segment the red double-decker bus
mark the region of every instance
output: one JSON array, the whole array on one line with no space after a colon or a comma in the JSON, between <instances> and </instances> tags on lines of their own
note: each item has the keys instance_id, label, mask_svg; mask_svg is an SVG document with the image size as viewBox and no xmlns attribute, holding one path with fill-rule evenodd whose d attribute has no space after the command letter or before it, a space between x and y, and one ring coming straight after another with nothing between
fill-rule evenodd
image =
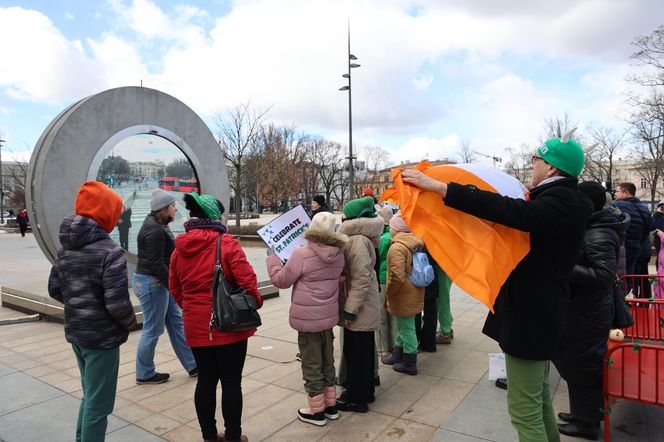
<instances>
[{"instance_id":1,"label":"red double-decker bus","mask_svg":"<svg viewBox=\"0 0 664 442\"><path fill-rule=\"evenodd\" d=\"M166 190L176 191L183 192L199 192L198 183L196 179L182 179L175 177L162 177L159 181L159 188Z\"/></svg>"},{"instance_id":2,"label":"red double-decker bus","mask_svg":"<svg viewBox=\"0 0 664 442\"><path fill-rule=\"evenodd\" d=\"M178 178L174 177L162 177L159 181L159 188L163 189L164 190L177 190L178 184Z\"/></svg>"},{"instance_id":3,"label":"red double-decker bus","mask_svg":"<svg viewBox=\"0 0 664 442\"><path fill-rule=\"evenodd\" d=\"M184 192L199 192L199 190L197 180L192 178L193 179L183 180L179 180L179 191Z\"/></svg>"}]
</instances>

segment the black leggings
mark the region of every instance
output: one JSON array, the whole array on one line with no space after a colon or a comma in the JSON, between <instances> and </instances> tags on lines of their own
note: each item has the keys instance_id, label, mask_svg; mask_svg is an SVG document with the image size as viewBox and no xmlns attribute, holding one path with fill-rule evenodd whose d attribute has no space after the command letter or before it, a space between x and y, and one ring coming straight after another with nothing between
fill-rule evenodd
<instances>
[{"instance_id":1,"label":"black leggings","mask_svg":"<svg viewBox=\"0 0 664 442\"><path fill-rule=\"evenodd\" d=\"M216 394L218 382L221 381L222 389L221 402L225 428L225 439L230 440L239 440L242 433L241 421L243 401L241 385L242 373L247 351L247 339L234 343L225 345L205 347L191 347L192 351L197 364L198 376L194 400L199 424L201 428L203 439L217 439L217 431L215 415L216 407Z\"/></svg>"}]
</instances>

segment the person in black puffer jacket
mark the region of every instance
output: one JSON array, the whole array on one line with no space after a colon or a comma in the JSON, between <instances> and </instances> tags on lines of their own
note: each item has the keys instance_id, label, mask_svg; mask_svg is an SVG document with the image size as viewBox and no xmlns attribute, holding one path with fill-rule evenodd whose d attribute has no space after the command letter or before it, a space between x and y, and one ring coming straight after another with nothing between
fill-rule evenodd
<instances>
[{"instance_id":1,"label":"person in black puffer jacket","mask_svg":"<svg viewBox=\"0 0 664 442\"><path fill-rule=\"evenodd\" d=\"M583 182L577 187L592 200L594 211L589 219L580 256L570 276L570 295L561 356L553 361L561 375L568 382L570 413L559 413L558 418L569 423L559 425L560 432L566 435L596 439L598 434L602 403L603 359L607 351L607 340L613 319L613 306L612 283L616 280L617 264L620 245L629 224L629 217L613 208L603 208L605 199L603 186L595 182Z\"/></svg>"},{"instance_id":2,"label":"person in black puffer jacket","mask_svg":"<svg viewBox=\"0 0 664 442\"><path fill-rule=\"evenodd\" d=\"M103 441L107 425L107 416L113 411L119 367L119 346L127 340L129 330L136 325L135 314L129 297L126 259L123 250L110 239L108 233L112 231L119 219L122 199L104 184L96 181L89 181L80 186L75 207L75 215L66 216L61 224L59 238L62 246L51 270L48 282L48 292L52 298L64 304L65 339L72 344L79 368L83 387L83 394L76 431L76 440L87 441Z\"/></svg>"}]
</instances>

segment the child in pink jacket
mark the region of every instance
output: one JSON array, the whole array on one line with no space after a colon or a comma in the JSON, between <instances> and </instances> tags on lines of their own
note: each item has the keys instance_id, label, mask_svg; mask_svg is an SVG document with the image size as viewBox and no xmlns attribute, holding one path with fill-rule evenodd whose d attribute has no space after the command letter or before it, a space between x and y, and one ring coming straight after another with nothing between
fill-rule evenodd
<instances>
[{"instance_id":1,"label":"child in pink jacket","mask_svg":"<svg viewBox=\"0 0 664 442\"><path fill-rule=\"evenodd\" d=\"M333 327L337 325L339 312L339 280L345 264L343 248L347 240L347 236L335 233L335 217L327 212L320 212L314 216L311 224L304 236L308 243L294 251L284 266L276 255L272 255L267 258L267 266L271 281L277 288L287 288L293 285L289 318L290 326L298 331L298 343L305 388L309 396L308 400L309 408L298 409L298 418L305 422L320 426L326 425L327 419L337 419L339 415L336 406L335 372L333 350Z\"/></svg>"}]
</instances>

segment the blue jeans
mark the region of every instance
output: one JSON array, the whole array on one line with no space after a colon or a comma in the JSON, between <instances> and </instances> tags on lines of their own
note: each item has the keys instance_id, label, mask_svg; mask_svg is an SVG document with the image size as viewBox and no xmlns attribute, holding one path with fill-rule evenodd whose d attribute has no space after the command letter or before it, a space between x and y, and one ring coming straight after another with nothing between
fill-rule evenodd
<instances>
[{"instance_id":1,"label":"blue jeans","mask_svg":"<svg viewBox=\"0 0 664 442\"><path fill-rule=\"evenodd\" d=\"M137 349L136 366L136 379L149 379L156 374L154 359L155 350L159 337L163 334L165 325L172 346L182 366L189 372L196 367L195 359L190 348L186 345L183 328L183 322L181 310L167 289L155 277L134 273L132 280L134 291L140 301L144 317L141 335Z\"/></svg>"},{"instance_id":2,"label":"blue jeans","mask_svg":"<svg viewBox=\"0 0 664 442\"><path fill-rule=\"evenodd\" d=\"M85 349L73 344L72 347L76 357L81 377L81 382L83 390L83 396L80 404L76 430L76 442L100 441L104 440L107 427L107 416L113 411L116 393L119 363L119 347L106 350Z\"/></svg>"}]
</instances>

